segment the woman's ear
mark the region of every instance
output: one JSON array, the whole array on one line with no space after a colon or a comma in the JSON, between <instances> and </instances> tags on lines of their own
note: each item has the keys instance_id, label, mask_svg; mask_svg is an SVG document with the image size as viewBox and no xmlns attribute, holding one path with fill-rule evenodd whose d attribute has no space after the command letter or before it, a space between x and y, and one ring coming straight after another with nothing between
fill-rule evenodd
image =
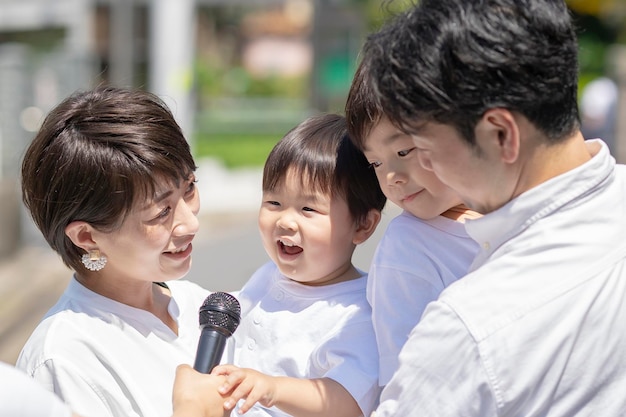
<instances>
[{"instance_id":1,"label":"woman's ear","mask_svg":"<svg viewBox=\"0 0 626 417\"><path fill-rule=\"evenodd\" d=\"M68 238L72 241L74 245L83 249L87 252L98 247L92 236L93 227L86 222L82 221L75 221L67 225L65 229L65 233Z\"/></svg>"},{"instance_id":2,"label":"woman's ear","mask_svg":"<svg viewBox=\"0 0 626 417\"><path fill-rule=\"evenodd\" d=\"M356 245L360 244L364 242L373 234L381 219L381 212L376 209L370 209L368 213L364 219L360 222L355 231L353 239L353 243Z\"/></svg>"}]
</instances>

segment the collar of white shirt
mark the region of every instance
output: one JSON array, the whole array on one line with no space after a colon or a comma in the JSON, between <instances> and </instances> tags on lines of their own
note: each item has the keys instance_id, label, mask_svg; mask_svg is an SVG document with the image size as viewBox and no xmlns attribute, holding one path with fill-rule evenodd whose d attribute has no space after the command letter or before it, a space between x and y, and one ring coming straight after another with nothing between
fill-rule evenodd
<instances>
[{"instance_id":1,"label":"collar of white shirt","mask_svg":"<svg viewBox=\"0 0 626 417\"><path fill-rule=\"evenodd\" d=\"M612 174L615 164L614 158L610 155L608 146L599 139L586 141L588 148L593 157L583 165L551 179L523 193L499 209L480 218L466 221L466 229L468 233L481 247L480 251L472 265L470 271L474 270L484 263L498 247L527 228L538 220L551 214L580 196L598 187Z\"/></svg>"}]
</instances>

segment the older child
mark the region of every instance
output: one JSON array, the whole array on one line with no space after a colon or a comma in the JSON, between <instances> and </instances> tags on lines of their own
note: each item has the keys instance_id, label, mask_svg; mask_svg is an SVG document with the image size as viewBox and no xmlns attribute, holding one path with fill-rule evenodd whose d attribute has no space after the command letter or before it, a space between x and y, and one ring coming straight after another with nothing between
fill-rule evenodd
<instances>
[{"instance_id":1,"label":"older child","mask_svg":"<svg viewBox=\"0 0 626 417\"><path fill-rule=\"evenodd\" d=\"M442 183L433 173L422 168L417 159L417 150L410 135L403 132L391 123L377 102L365 75L369 68L361 62L353 81L346 104L346 113L350 135L356 146L362 150L370 164L374 169L383 192L390 201L402 208L403 212L391 221L378 245L370 267L367 289L368 300L371 304L380 360L379 381L381 386L385 386L398 367L398 356L413 327L417 324L427 304L436 299L443 289L465 274L478 251L478 246L467 234L464 227L465 219L478 217L477 213L462 205L460 197L451 189Z\"/></svg>"},{"instance_id":2,"label":"older child","mask_svg":"<svg viewBox=\"0 0 626 417\"><path fill-rule=\"evenodd\" d=\"M191 264L192 242L198 229L199 196L195 184L195 165L189 146L171 113L159 98L147 92L107 87L72 95L52 110L26 152L22 166L22 187L24 203L49 244L75 273L64 293L33 332L20 354L16 365L60 397L78 414L93 417L171 416L171 392L176 366L182 363L193 363L199 337L198 308L209 293L190 281L176 281L187 273Z\"/></svg>"},{"instance_id":3,"label":"older child","mask_svg":"<svg viewBox=\"0 0 626 417\"><path fill-rule=\"evenodd\" d=\"M238 366L223 365L216 367L213 373L229 375L221 393L232 392L225 406L231 409L239 399L246 398L239 410L246 413L254 403L253 415L368 416L377 403L379 394L376 343L371 321L371 311L366 299L366 274L353 266L351 259L356 246L370 237L379 222L386 199L364 157L347 136L345 119L338 115L329 114L307 119L288 133L274 148L266 161L263 177L263 199L259 214L259 227L264 247L271 260L254 274L238 295L242 310L241 324L234 335L234 349L228 362Z\"/></svg>"}]
</instances>

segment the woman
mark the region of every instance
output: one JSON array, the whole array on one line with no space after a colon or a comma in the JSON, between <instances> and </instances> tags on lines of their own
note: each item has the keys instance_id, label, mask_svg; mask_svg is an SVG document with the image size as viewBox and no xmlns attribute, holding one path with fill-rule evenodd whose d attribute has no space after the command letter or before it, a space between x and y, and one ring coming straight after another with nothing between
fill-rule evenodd
<instances>
[{"instance_id":1,"label":"woman","mask_svg":"<svg viewBox=\"0 0 626 417\"><path fill-rule=\"evenodd\" d=\"M171 395L176 366L182 363L193 363L199 335L198 309L209 292L188 281L176 281L188 272L191 264L192 241L198 230L199 195L195 185L195 165L189 146L171 113L162 101L151 93L107 87L72 95L52 110L26 152L22 167L23 200L35 223L51 246L74 272L67 289L31 335L17 361L18 366L64 400L78 414L91 416L168 416L172 414Z\"/></svg>"}]
</instances>

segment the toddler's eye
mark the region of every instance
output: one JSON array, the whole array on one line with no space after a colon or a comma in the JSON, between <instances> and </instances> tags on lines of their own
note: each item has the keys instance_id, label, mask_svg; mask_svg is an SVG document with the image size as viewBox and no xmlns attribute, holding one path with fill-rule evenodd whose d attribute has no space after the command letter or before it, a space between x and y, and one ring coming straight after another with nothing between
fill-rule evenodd
<instances>
[{"instance_id":1,"label":"toddler's eye","mask_svg":"<svg viewBox=\"0 0 626 417\"><path fill-rule=\"evenodd\" d=\"M369 167L374 169L381 166L382 164L382 163L378 161L374 161L374 162L369 163Z\"/></svg>"},{"instance_id":2,"label":"toddler's eye","mask_svg":"<svg viewBox=\"0 0 626 417\"><path fill-rule=\"evenodd\" d=\"M416 147L405 150L399 151L398 154L401 157L407 156L409 154L414 150L417 148L414 148Z\"/></svg>"}]
</instances>

